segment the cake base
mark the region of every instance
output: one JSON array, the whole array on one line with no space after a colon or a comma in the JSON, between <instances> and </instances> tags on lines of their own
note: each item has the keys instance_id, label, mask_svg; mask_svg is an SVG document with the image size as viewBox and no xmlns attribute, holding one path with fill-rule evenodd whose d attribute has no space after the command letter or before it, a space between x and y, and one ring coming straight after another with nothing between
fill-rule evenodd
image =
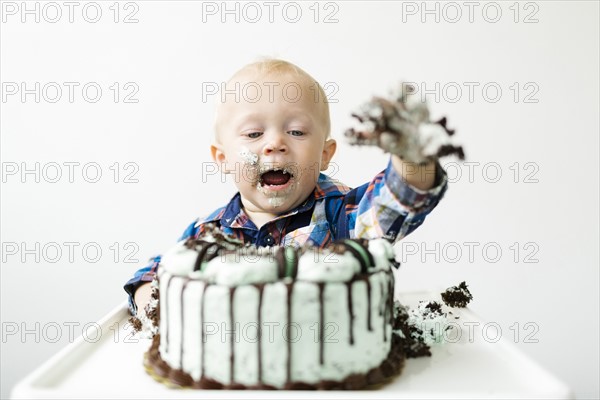
<instances>
[{"instance_id":1,"label":"cake base","mask_svg":"<svg viewBox=\"0 0 600 400\"><path fill-rule=\"evenodd\" d=\"M286 383L282 390L346 390L375 389L390 380L393 376L397 375L402 371L405 361L405 355L402 349L402 339L394 333L392 337L391 349L386 359L377 367L373 368L364 374L353 374L347 377L342 381L321 381L315 384L295 381ZM159 351L160 335L154 335L150 349L144 354L144 366L147 373L157 381L173 389L244 390L277 390L278 388L268 385L259 385L251 386L235 383L226 385L212 379L202 377L199 381L195 381L190 375L178 369L171 368L161 357Z\"/></svg>"}]
</instances>

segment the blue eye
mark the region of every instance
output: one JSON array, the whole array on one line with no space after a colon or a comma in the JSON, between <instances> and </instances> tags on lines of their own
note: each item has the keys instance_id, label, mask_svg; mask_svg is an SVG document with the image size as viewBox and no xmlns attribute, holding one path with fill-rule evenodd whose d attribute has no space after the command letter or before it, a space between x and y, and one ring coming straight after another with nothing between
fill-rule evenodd
<instances>
[{"instance_id":1,"label":"blue eye","mask_svg":"<svg viewBox=\"0 0 600 400\"><path fill-rule=\"evenodd\" d=\"M293 136L302 136L305 134L301 131L297 130L293 130L286 132L290 134Z\"/></svg>"},{"instance_id":2,"label":"blue eye","mask_svg":"<svg viewBox=\"0 0 600 400\"><path fill-rule=\"evenodd\" d=\"M246 135L246 136L252 139L255 138L257 138L262 135L262 132L252 132Z\"/></svg>"}]
</instances>

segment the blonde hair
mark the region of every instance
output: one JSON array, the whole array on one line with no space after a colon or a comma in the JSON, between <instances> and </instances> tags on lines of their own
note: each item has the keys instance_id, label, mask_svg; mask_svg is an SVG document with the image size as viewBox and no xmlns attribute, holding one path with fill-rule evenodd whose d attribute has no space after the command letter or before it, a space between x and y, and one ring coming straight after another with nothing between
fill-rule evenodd
<instances>
[{"instance_id":1,"label":"blonde hair","mask_svg":"<svg viewBox=\"0 0 600 400\"><path fill-rule=\"evenodd\" d=\"M228 81L228 83L238 76L250 72L260 77L271 76L279 77L290 74L300 76L311 82L316 86L318 103L322 104L326 127L326 139L330 138L331 123L330 120L330 112L327 97L321 85L308 73L293 63L280 59L265 57L244 66L234 73Z\"/></svg>"},{"instance_id":2,"label":"blonde hair","mask_svg":"<svg viewBox=\"0 0 600 400\"><path fill-rule=\"evenodd\" d=\"M312 79L308 73L294 64L284 60L265 57L257 61L246 65L236 72L237 73L248 70L254 70L254 72L265 75L282 75L286 73L302 74Z\"/></svg>"}]
</instances>

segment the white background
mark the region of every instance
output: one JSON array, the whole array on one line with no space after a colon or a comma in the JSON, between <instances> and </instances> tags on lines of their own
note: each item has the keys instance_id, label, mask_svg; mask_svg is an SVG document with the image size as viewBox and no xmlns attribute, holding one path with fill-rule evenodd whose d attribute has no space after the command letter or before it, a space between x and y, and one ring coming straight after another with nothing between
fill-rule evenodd
<instances>
[{"instance_id":1,"label":"white background","mask_svg":"<svg viewBox=\"0 0 600 400\"><path fill-rule=\"evenodd\" d=\"M239 13L220 15L224 7L217 1L218 14L203 13L202 3L149 1L118 4L118 22L111 2L98 2L102 15L97 23L86 22L95 17L94 7L78 2L70 23L68 7L58 2L63 18L52 24L57 9L38 2L40 21L35 23L35 14L23 15L21 2L2 2L1 78L3 85L1 109L2 217L1 317L2 321L1 396L5 399L16 382L69 342L69 325L76 334L126 298L121 286L147 258L169 247L193 219L225 203L236 192L232 183L221 183L220 175L208 175L214 97L202 92L207 83L223 83L236 69L260 56L282 57L299 65L323 84L330 83L332 132L339 144L333 175L352 187L363 183L385 167L388 157L378 150L346 146L342 133L351 121L349 114L357 105L402 79L441 89L427 97L435 116L447 115L472 167L446 159L453 181L446 196L420 229L395 247L405 261L399 273L398 290L442 288L466 280L475 296L472 309L486 321L496 322L505 337L569 385L579 398L599 397L598 368L598 263L599 3L593 2L476 3L470 22L469 9L459 1L460 18L454 5L429 2L427 7L439 13L421 15L421 2L367 2L297 3L303 15L294 24L295 9L278 2L270 23L267 5L258 2L263 17L252 23L257 11L238 3ZM82 96L82 86L91 82L101 86L102 95L94 104ZM32 89L40 82L39 104L33 95L9 94L16 85ZM20 175L23 167L33 169L39 163L39 183L34 173ZM56 96L51 81L62 87L62 98L51 104ZM122 101L137 86L136 104ZM65 82L77 82L72 103ZM97 183L86 182L95 178L95 164L103 175ZM68 162L78 162L70 183ZM117 81L121 96L115 103L113 85ZM138 23L124 23L123 18L131 13ZM474 82L473 99L464 82ZM60 164L62 177L54 184L57 168ZM471 259L467 242L475 242ZM95 247L103 252L95 263ZM324 23L326 15L338 22ZM67 245L75 248L72 260ZM92 163L83 175L82 166Z\"/></svg>"}]
</instances>

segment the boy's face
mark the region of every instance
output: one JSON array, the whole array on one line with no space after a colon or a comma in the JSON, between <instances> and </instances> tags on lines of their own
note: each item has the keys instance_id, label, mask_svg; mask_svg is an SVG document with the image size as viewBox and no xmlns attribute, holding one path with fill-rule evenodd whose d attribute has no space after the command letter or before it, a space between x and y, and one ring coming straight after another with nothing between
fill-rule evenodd
<instances>
[{"instance_id":1,"label":"boy's face","mask_svg":"<svg viewBox=\"0 0 600 400\"><path fill-rule=\"evenodd\" d=\"M219 105L216 119L217 141L211 147L212 156L226 171L234 176L235 183L241 195L243 205L248 214L263 213L273 215L281 214L300 205L315 188L319 172L326 169L336 149L336 142L331 139L327 140L329 125L328 109L323 103L324 99L316 95L318 89L307 77L296 75L269 76L259 77L247 71L228 81L225 102Z\"/></svg>"}]
</instances>

